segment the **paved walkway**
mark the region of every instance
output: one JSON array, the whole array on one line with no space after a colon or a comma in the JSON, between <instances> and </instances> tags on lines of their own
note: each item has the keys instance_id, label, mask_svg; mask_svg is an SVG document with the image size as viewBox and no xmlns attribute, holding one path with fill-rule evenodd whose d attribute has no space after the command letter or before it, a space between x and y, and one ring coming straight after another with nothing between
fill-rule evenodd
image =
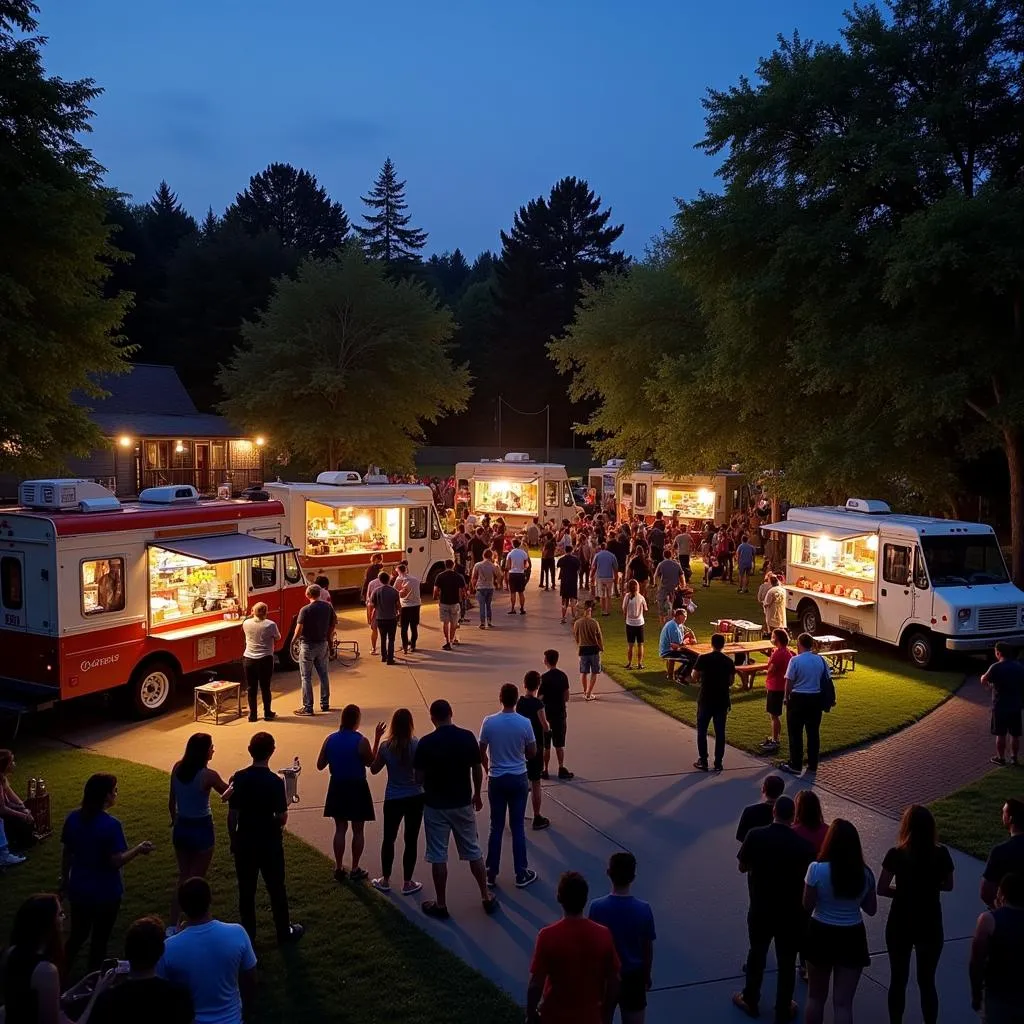
<instances>
[{"instance_id":1,"label":"paved walkway","mask_svg":"<svg viewBox=\"0 0 1024 1024\"><path fill-rule=\"evenodd\" d=\"M911 803L929 803L979 779L993 766L988 762L995 750L989 732L990 697L976 675L968 678L953 696L918 722L893 735L821 761L817 782L859 801L897 816Z\"/></svg>"},{"instance_id":2,"label":"paved walkway","mask_svg":"<svg viewBox=\"0 0 1024 1024\"><path fill-rule=\"evenodd\" d=\"M695 732L602 679L597 702L586 704L575 694L570 708L567 759L577 779L545 786L545 812L553 821L550 831L529 835L529 858L541 880L523 892L511 886L511 848L506 835L500 888L501 914L485 917L467 873L454 863L448 894L453 921L443 924L425 919L418 904L430 896L429 873L422 864L417 874L427 885L419 897L392 900L412 920L520 1000L524 998L530 956L537 930L560 916L554 894L560 872L570 867L584 872L596 894L606 891L605 864L610 852L628 848L639 857L637 895L652 902L659 928L648 1024L669 1024L684 1019L706 1022L743 1020L728 999L742 984L740 967L745 955L746 885L736 868L734 830L742 806L757 801L765 763L734 750L727 752L726 771L718 776L694 772ZM476 730L482 717L496 709L498 684L538 666L543 649L559 648L576 687L568 628L559 625L554 596L530 590L527 617L508 617L498 608L493 633L466 628L459 651L441 653L435 609L425 607L421 652L389 669L365 654L353 667L333 669L333 707L351 701L361 705L368 728L398 705L412 708L419 732L428 730L426 708L435 697L446 696L454 705L456 722ZM281 764L299 754L305 767L300 781L301 804L290 815L289 828L328 855L331 825L321 814L327 779L312 768L323 737L337 727L337 715L293 719L298 684L294 672L275 676L275 709L282 715L273 726ZM976 895L981 864L956 853L957 888L943 899L948 940L939 982L945 1021L970 1021L966 967L969 939L979 908ZM67 738L105 752L168 769L195 727L187 710L139 725L104 721ZM877 867L896 834L891 818L823 789L826 814L851 818L860 830L869 863ZM883 911L867 924L873 961L857 994L858 1019L884 1019L887 976ZM216 727L216 767L225 773L247 762L245 748L254 727L240 720ZM367 827L367 868L377 867L378 832ZM921 1021L912 984L906 1023ZM371 780L375 801L383 798L384 777ZM357 629L360 608L343 615ZM775 984L770 973L766 982L766 1002Z\"/></svg>"}]
</instances>

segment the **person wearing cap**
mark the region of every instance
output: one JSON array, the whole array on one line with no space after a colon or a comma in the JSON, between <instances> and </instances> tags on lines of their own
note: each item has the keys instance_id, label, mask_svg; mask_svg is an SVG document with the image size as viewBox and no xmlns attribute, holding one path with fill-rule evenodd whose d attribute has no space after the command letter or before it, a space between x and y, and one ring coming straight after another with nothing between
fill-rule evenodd
<instances>
[{"instance_id":1,"label":"person wearing cap","mask_svg":"<svg viewBox=\"0 0 1024 1024\"><path fill-rule=\"evenodd\" d=\"M659 641L659 654L666 662L667 677L671 680L675 680L675 663L679 661L681 674L684 680L689 674L694 660L693 656L683 650L684 646L696 642L695 634L686 626L687 614L686 608L675 608L672 617L662 628Z\"/></svg>"}]
</instances>

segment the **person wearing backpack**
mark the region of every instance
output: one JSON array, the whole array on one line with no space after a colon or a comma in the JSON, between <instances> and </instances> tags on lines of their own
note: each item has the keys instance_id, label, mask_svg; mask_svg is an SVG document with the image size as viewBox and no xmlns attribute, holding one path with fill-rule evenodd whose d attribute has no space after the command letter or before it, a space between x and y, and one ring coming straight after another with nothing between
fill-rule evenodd
<instances>
[{"instance_id":1,"label":"person wearing backpack","mask_svg":"<svg viewBox=\"0 0 1024 1024\"><path fill-rule=\"evenodd\" d=\"M809 633L801 633L797 641L798 653L789 661L785 676L785 702L790 755L789 760L779 765L780 770L799 776L803 769L804 734L806 733L807 771L812 774L817 769L820 745L820 728L823 711L830 711L835 702L834 684L825 659L813 651L814 638Z\"/></svg>"}]
</instances>

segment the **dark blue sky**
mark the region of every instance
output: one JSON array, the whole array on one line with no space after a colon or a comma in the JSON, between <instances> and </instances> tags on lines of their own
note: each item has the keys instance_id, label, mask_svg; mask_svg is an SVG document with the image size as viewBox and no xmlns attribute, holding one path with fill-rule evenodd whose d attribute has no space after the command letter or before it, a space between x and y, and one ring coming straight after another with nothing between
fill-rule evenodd
<instances>
[{"instance_id":1,"label":"dark blue sky","mask_svg":"<svg viewBox=\"0 0 1024 1024\"><path fill-rule=\"evenodd\" d=\"M92 76L106 91L97 105L92 145L112 184L145 202L165 177L191 212L222 211L253 174L275 160L309 168L355 220L362 208L359 199L389 153L406 180L414 223L430 232L429 252L460 247L472 258L481 248L499 248L498 230L508 227L517 208L567 174L585 177L626 228L622 244L634 255L670 220L674 200L714 184L714 163L692 148L702 134L701 96L708 86L725 87L755 69L757 58L772 50L777 33L834 39L850 0L522 0L506 4L476 0L392 0L380 3L332 0L180 0L161 4L138 0L40 0L49 69L65 77Z\"/></svg>"}]
</instances>

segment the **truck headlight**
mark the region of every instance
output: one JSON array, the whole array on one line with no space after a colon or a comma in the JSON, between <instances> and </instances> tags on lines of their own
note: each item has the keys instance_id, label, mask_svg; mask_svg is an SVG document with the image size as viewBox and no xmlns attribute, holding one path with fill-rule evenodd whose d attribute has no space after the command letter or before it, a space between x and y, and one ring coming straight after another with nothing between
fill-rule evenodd
<instances>
[{"instance_id":1,"label":"truck headlight","mask_svg":"<svg viewBox=\"0 0 1024 1024\"><path fill-rule=\"evenodd\" d=\"M960 623L963 623L969 620L971 616L971 609L967 608L958 609L957 618Z\"/></svg>"}]
</instances>

